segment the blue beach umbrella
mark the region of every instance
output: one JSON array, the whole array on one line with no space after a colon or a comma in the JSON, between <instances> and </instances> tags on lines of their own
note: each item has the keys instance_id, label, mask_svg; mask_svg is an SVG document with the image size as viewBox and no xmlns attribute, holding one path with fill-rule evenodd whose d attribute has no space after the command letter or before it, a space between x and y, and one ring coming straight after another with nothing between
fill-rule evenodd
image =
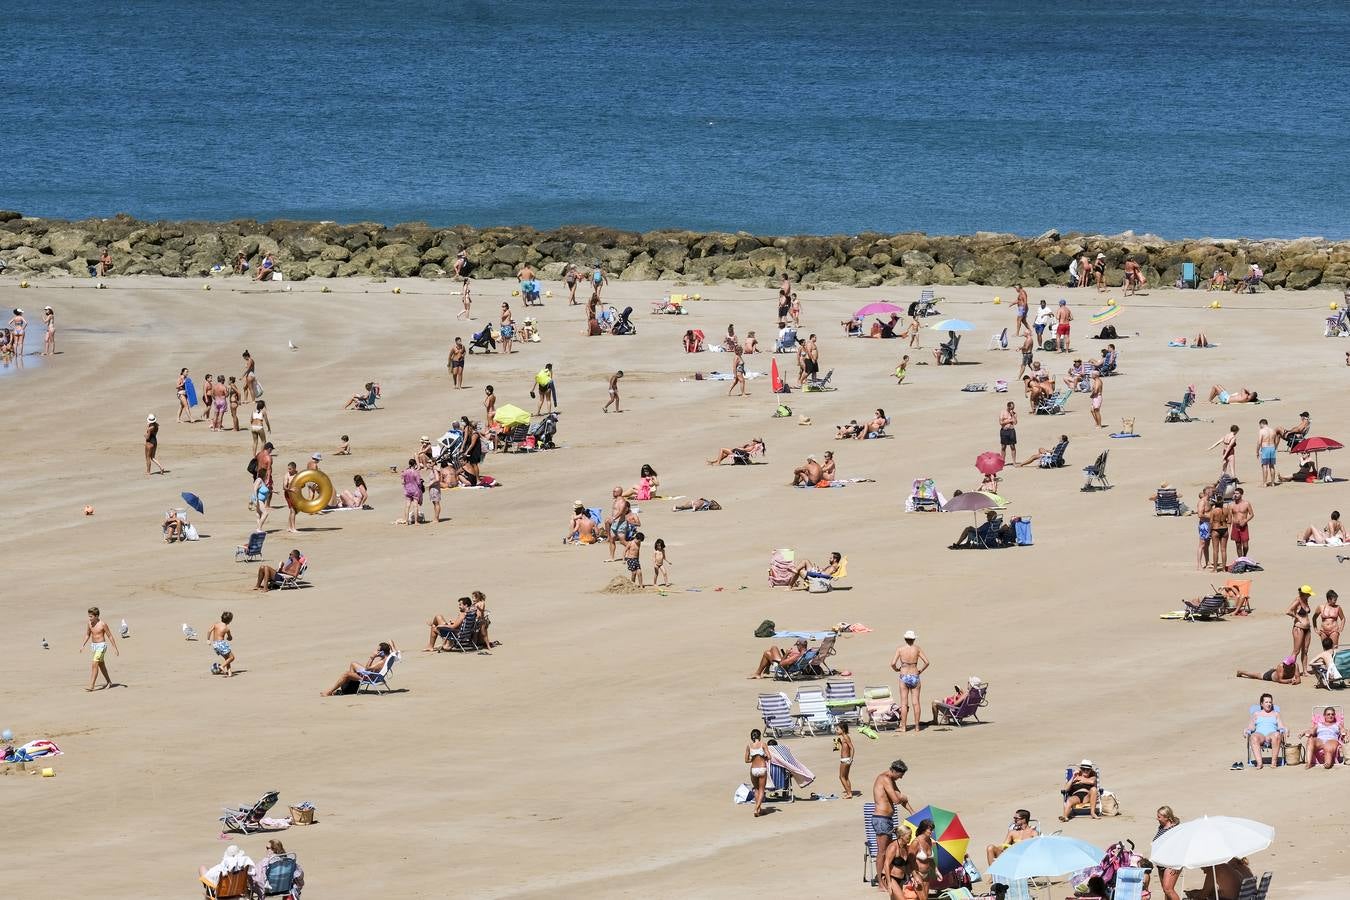
<instances>
[{"instance_id":1,"label":"blue beach umbrella","mask_svg":"<svg viewBox=\"0 0 1350 900\"><path fill-rule=\"evenodd\" d=\"M187 504L200 514L204 514L204 504L198 496L190 492L182 492L181 497Z\"/></svg>"},{"instance_id":2,"label":"blue beach umbrella","mask_svg":"<svg viewBox=\"0 0 1350 900\"><path fill-rule=\"evenodd\" d=\"M1003 852L988 870L988 875L1008 883L1042 877L1057 877L1096 866L1103 859L1104 851L1084 841L1064 836L1051 835L1018 842Z\"/></svg>"},{"instance_id":3,"label":"blue beach umbrella","mask_svg":"<svg viewBox=\"0 0 1350 900\"><path fill-rule=\"evenodd\" d=\"M975 330L976 326L967 321L958 319L945 319L928 327L935 331L951 331L962 332Z\"/></svg>"}]
</instances>

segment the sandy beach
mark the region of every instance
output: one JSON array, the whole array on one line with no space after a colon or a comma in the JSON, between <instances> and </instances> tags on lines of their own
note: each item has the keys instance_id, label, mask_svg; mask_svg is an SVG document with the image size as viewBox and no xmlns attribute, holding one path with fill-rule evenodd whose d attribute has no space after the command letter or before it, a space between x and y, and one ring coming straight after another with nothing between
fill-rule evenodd
<instances>
[{"instance_id":1,"label":"sandy beach","mask_svg":"<svg viewBox=\"0 0 1350 900\"><path fill-rule=\"evenodd\" d=\"M861 808L876 773L903 757L909 797L960 812L982 871L985 845L1001 841L1014 808L1101 847L1128 836L1146 853L1163 803L1187 821L1207 813L1253 817L1276 827L1276 842L1251 867L1275 873L1271 897L1350 895L1343 769L1237 771L1249 709L1267 684L1233 678L1234 669L1268 669L1291 650L1288 606L1299 586L1350 588L1334 549L1297 547L1297 532L1350 505L1350 482L1261 487L1254 442L1259 418L1287 427L1309 410L1315 434L1348 438L1346 342L1321 336L1333 291L1232 295L1156 288L1139 297L1049 287L1030 290L1031 304L1067 297L1077 315L1074 350L1097 356L1087 319L1110 296L1120 301L1120 376L1106 380L1100 430L1079 393L1062 416L1028 416L1022 392L993 393L995 379L1016 380L1018 353L985 349L991 334L1013 324L1011 288L939 287L945 313L974 322L953 368L932 364L941 335L925 331L922 350L844 336L838 322L869 301L914 301L919 287L803 291L803 333L816 332L836 392L790 395L793 417L776 419L768 378L753 380L744 399L692 373L730 370L731 355L681 351L686 328L721 337L731 322L773 350L775 290L731 285L673 288L704 293L681 318L648 313L671 284L613 282L604 303L634 307L635 337L582 337L583 307L569 307L561 283L542 309L524 309L505 280L474 283L474 323L459 321L449 281L310 279L286 291L233 279L112 278L98 291L92 279L0 279L0 303L27 310L30 354L41 350L41 307L55 307L58 356L0 370L4 488L0 727L61 745L53 779L11 770L0 786L12 819L6 881L15 896L190 897L199 865L216 863L229 842L261 859L265 836L219 837L219 809L280 790L277 809L311 800L317 822L279 835L305 866L308 898L357 898L385 888L405 897L741 897L767 889L807 897L878 896L860 880ZM745 679L769 641L752 636L764 618L787 630L864 622L872 632L841 637L833 664L859 686L896 683L888 664L904 630L913 628L930 660L923 707L975 674L991 685L985 724L856 739L852 783L865 797L781 804L760 820L732 801L759 692L797 686ZM274 563L294 546L308 557L311 588L251 593L257 565L234 562L255 521L248 502L249 435L174 422L178 369L239 375L244 348L258 361L280 467L318 452L339 490L364 475L374 509L300 518L300 535L285 534L285 508L272 511L263 560ZM423 434L438 435L461 413L481 419L483 387L528 410L533 373L554 363L561 411L558 451L490 456L482 466L502 487L446 492L444 523L400 528L401 470ZM1166 479L1190 505L1220 469L1213 441L1240 425L1237 471L1252 504L1253 616L1206 624L1158 619L1225 578L1195 569L1195 519L1155 517L1148 496ZM998 413L1008 398L1019 405L1019 458L1068 434L1067 467L1002 472L1011 514L1033 517L1035 546L981 553L946 550L971 514L905 514L912 480L930 475L945 494L979 487L974 457L998 446ZM563 546L573 500L604 507L614 486L632 487L644 462L658 470L662 494L718 499L721 512L672 512L671 501L641 501L645 577L656 537L668 544L674 587L630 596L601 590L624 569L600 546ZM543 340L506 357L471 355L461 392L446 378L446 346L495 319L500 302L538 319ZM424 654L428 619L474 589L486 592L497 646L490 655ZM835 549L849 557L847 590L814 595L768 587L769 554L782 546L819 561ZM1064 767L1086 757L1097 762L1122 816L1057 823ZM344 668L390 638L405 652L387 695L319 698ZM88 605L131 630L108 661L117 688L88 694L89 654L79 650ZM224 609L233 611L237 678L214 678L209 643L183 640L182 622L203 634ZM791 468L833 449L841 476L876 479L839 490L791 490ZM818 780L798 796L839 794L829 737L785 738ZM1344 701L1308 681L1272 690L1290 729L1306 729L1313 708ZM201 496L200 542L166 545L158 525L183 490ZM880 408L893 419L888 440L835 442L833 426ZM705 459L759 436L768 444L767 466L708 468ZM142 433L147 413L158 415L164 476L143 474ZM1191 384L1201 393L1194 423L1163 424L1164 405ZM1211 383L1281 399L1256 405L1208 405ZM1106 449L1111 490L1082 494L1083 469ZM370 379L382 384L381 410L357 413L341 406ZM622 367L622 415L602 414L608 376ZM1168 349L1169 339L1204 331L1217 348ZM900 387L891 373L904 352L917 361ZM1036 354L1059 378L1072 356ZM1321 462L1350 475L1350 458L1331 452ZM746 357L748 369L767 373L773 354ZM1140 438L1108 438L1130 416ZM331 456L345 432L353 455ZM793 356L777 361L795 384Z\"/></svg>"}]
</instances>

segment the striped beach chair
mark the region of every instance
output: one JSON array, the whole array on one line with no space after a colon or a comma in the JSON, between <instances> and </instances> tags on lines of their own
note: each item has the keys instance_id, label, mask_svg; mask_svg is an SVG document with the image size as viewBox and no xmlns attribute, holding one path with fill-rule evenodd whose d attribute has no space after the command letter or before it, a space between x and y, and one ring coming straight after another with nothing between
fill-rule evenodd
<instances>
[{"instance_id":1,"label":"striped beach chair","mask_svg":"<svg viewBox=\"0 0 1350 900\"><path fill-rule=\"evenodd\" d=\"M800 728L792 714L787 696L782 693L765 693L758 696L757 707L762 717L765 733L776 737L799 734Z\"/></svg>"},{"instance_id":2,"label":"striped beach chair","mask_svg":"<svg viewBox=\"0 0 1350 900\"><path fill-rule=\"evenodd\" d=\"M876 807L874 802L863 803L862 809L865 831L863 882L870 884L874 879L876 874L877 852L877 839L872 820ZM893 816L896 831L899 831L901 820L898 809Z\"/></svg>"},{"instance_id":3,"label":"striped beach chair","mask_svg":"<svg viewBox=\"0 0 1350 900\"><path fill-rule=\"evenodd\" d=\"M832 731L832 725L824 694L819 688L799 689L795 697L798 710L798 716L801 721L803 732L808 732L812 735L823 733L828 733Z\"/></svg>"},{"instance_id":4,"label":"striped beach chair","mask_svg":"<svg viewBox=\"0 0 1350 900\"><path fill-rule=\"evenodd\" d=\"M923 289L917 302L916 313L919 317L938 315L939 312L936 306L937 302L935 298L933 289Z\"/></svg>"},{"instance_id":5,"label":"striped beach chair","mask_svg":"<svg viewBox=\"0 0 1350 900\"><path fill-rule=\"evenodd\" d=\"M844 722L856 726L860 720L859 708L863 705L857 694L856 685L850 681L827 681L825 687L826 707L832 723Z\"/></svg>"},{"instance_id":6,"label":"striped beach chair","mask_svg":"<svg viewBox=\"0 0 1350 900\"><path fill-rule=\"evenodd\" d=\"M438 627L438 634L444 642L444 650L452 652L471 652L479 649L477 611L471 607L465 615L464 619L458 629L453 629L447 626Z\"/></svg>"},{"instance_id":7,"label":"striped beach chair","mask_svg":"<svg viewBox=\"0 0 1350 900\"><path fill-rule=\"evenodd\" d=\"M778 744L771 744L768 748L770 763L769 788L765 798L769 800L769 791L778 799L795 802L795 796L792 790L792 780L796 780L798 786L805 788L815 781L815 774L798 761L790 749Z\"/></svg>"}]
</instances>

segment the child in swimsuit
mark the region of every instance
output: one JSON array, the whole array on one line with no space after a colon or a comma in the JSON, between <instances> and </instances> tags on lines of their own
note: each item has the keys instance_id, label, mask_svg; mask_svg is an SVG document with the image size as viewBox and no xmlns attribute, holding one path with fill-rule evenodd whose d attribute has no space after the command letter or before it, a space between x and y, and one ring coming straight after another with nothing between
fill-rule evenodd
<instances>
[{"instance_id":1,"label":"child in swimsuit","mask_svg":"<svg viewBox=\"0 0 1350 900\"><path fill-rule=\"evenodd\" d=\"M640 587L645 587L641 570L640 555L641 542L646 538L643 533L637 532L627 544L624 553L624 561L631 575L630 581Z\"/></svg>"}]
</instances>

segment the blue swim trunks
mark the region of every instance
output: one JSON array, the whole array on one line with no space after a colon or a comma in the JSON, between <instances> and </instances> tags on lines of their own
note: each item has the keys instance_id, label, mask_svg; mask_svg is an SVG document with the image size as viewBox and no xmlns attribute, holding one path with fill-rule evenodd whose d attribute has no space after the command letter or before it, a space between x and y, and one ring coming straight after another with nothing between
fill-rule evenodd
<instances>
[{"instance_id":1,"label":"blue swim trunks","mask_svg":"<svg viewBox=\"0 0 1350 900\"><path fill-rule=\"evenodd\" d=\"M1260 449L1260 462L1264 465L1275 465L1276 461L1276 448L1273 446L1262 446Z\"/></svg>"},{"instance_id":2,"label":"blue swim trunks","mask_svg":"<svg viewBox=\"0 0 1350 900\"><path fill-rule=\"evenodd\" d=\"M212 646L216 653L223 658L229 656L231 652L231 648L229 642L224 640L216 641Z\"/></svg>"}]
</instances>

